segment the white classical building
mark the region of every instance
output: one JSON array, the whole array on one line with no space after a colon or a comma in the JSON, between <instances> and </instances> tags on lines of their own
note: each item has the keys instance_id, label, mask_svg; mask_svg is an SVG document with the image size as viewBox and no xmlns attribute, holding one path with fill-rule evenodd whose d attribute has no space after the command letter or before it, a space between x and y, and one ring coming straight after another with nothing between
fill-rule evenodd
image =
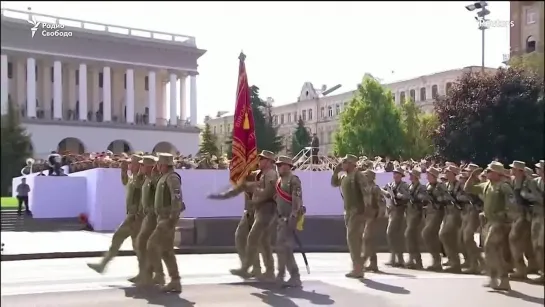
<instances>
[{"instance_id":1,"label":"white classical building","mask_svg":"<svg viewBox=\"0 0 545 307\"><path fill-rule=\"evenodd\" d=\"M299 117L304 121L307 128L311 133L316 133L320 141L320 154L329 154L333 152L333 136L338 126L338 117L346 105L353 98L354 90L335 95L323 95L322 92L327 93L328 89L324 86L320 89L316 89L311 82L305 82L296 102L280 105L272 105L273 121L278 127L279 135L283 135L286 148L291 147L291 136L295 129ZM432 112L434 98L440 95L444 95L452 85L454 81L464 73L472 71L481 71L481 67L470 66L464 68L445 71L383 85L392 91L396 104L409 97L416 101L425 112ZM218 139L218 145L222 150L226 149L225 141L232 132L233 122L232 112L219 112L215 118L208 116L205 120L211 127ZM495 72L494 68L486 68L486 72ZM290 153L294 156L298 153Z\"/></svg>"},{"instance_id":2,"label":"white classical building","mask_svg":"<svg viewBox=\"0 0 545 307\"><path fill-rule=\"evenodd\" d=\"M31 135L34 153L38 156L43 156L54 150L77 152L102 152L108 149L117 152L138 150L180 152L184 154L195 154L198 149L200 131L197 127L197 60L207 51L197 48L194 37L96 23L54 16L2 9L1 24L1 113L6 114L10 102L17 106L24 125ZM167 102L167 89L170 96ZM189 115L187 104L189 96Z\"/></svg>"}]
</instances>

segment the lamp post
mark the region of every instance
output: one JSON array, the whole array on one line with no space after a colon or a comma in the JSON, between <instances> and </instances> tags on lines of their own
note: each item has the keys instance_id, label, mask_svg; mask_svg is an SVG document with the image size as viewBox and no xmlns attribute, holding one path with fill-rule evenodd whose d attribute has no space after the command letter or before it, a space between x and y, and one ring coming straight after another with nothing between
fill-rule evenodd
<instances>
[{"instance_id":1,"label":"lamp post","mask_svg":"<svg viewBox=\"0 0 545 307\"><path fill-rule=\"evenodd\" d=\"M482 36L481 43L482 47L481 60L482 61L481 65L481 69L484 74L485 70L485 30L488 29L486 22L487 21L486 16L490 14L490 11L486 8L488 5L487 1L479 1L472 4L466 6L467 11L474 11L478 9L477 15L475 18L479 25L478 29L481 30Z\"/></svg>"}]
</instances>

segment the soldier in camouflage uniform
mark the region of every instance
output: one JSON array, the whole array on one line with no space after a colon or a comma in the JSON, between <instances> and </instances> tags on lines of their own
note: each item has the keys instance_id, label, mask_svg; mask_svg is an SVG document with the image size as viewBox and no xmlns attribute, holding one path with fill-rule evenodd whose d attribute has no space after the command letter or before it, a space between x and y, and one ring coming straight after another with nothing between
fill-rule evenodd
<instances>
[{"instance_id":1,"label":"soldier in camouflage uniform","mask_svg":"<svg viewBox=\"0 0 545 307\"><path fill-rule=\"evenodd\" d=\"M149 272L158 272L160 269L156 266L161 265L161 258L164 262L170 277L171 281L160 289L165 292L182 292L179 272L174 250L174 241L175 229L181 214L185 209L185 204L183 203L181 189L181 177L175 172L173 155L165 153L159 153L157 164L161 175L157 182L156 187L154 205L155 214L157 215L157 225L148 240L147 247L147 261L152 266L152 270L145 270L149 273L144 278L140 278L138 283L144 285L151 284L152 282Z\"/></svg>"},{"instance_id":2,"label":"soldier in camouflage uniform","mask_svg":"<svg viewBox=\"0 0 545 307\"><path fill-rule=\"evenodd\" d=\"M139 173L140 167L139 161L143 158L138 155L132 155L130 159L122 164L121 173L121 180L126 190L126 205L127 215L125 219L113 234L112 241L109 249L104 255L100 263L87 263L88 267L102 274L106 266L117 254L124 241L130 236L138 259L140 260L140 255L136 246L136 238L140 230L142 220L141 209L141 188L144 178L143 174ZM131 174L127 174L129 161Z\"/></svg>"},{"instance_id":3,"label":"soldier in camouflage uniform","mask_svg":"<svg viewBox=\"0 0 545 307\"><path fill-rule=\"evenodd\" d=\"M276 279L279 284L289 287L299 287L301 284L299 269L295 260L294 253L295 238L296 226L299 218L303 213L302 192L301 181L291 170L293 166L292 159L281 155L276 163L278 167L279 178L276 184L276 198L278 218L276 240L276 249L278 260L278 272ZM284 283L286 269L289 271L290 279Z\"/></svg>"},{"instance_id":4,"label":"soldier in camouflage uniform","mask_svg":"<svg viewBox=\"0 0 545 307\"><path fill-rule=\"evenodd\" d=\"M376 174L372 169L367 169L364 173L367 183L367 191L371 196L371 203L367 204L366 205L364 213L365 219L365 225L363 235L363 263L366 263L368 259L370 262L369 266L364 269L367 271L379 272L377 254L373 242L376 230L375 223L379 215L380 216L384 216L385 208L385 197L384 192L376 183Z\"/></svg>"},{"instance_id":5,"label":"soldier in camouflage uniform","mask_svg":"<svg viewBox=\"0 0 545 307\"><path fill-rule=\"evenodd\" d=\"M392 199L393 205L387 210L388 218L388 224L386 232L390 251L391 254L390 259L391 260L385 264L397 267L404 267L405 265L403 254L403 242L404 234L403 225L405 217L405 213L406 207L410 199L409 185L401 179L405 176L404 170L400 168L393 169L393 175L394 181L386 185L384 189L389 192L385 195Z\"/></svg>"},{"instance_id":6,"label":"soldier in camouflage uniform","mask_svg":"<svg viewBox=\"0 0 545 307\"><path fill-rule=\"evenodd\" d=\"M536 182L527 176L525 168L525 163L521 161L515 161L511 164L512 184L516 201L516 205L513 210L509 210L509 216L511 223L511 228L509 234L509 245L513 261L515 271L511 275L512 278L521 279L525 279L528 273L537 273L537 266L531 240L531 215L534 204L543 201L536 184ZM527 269L524 259L524 255L528 260L528 267Z\"/></svg>"},{"instance_id":7,"label":"soldier in camouflage uniform","mask_svg":"<svg viewBox=\"0 0 545 307\"><path fill-rule=\"evenodd\" d=\"M226 192L218 194L212 194L207 197L210 199L215 199L222 200L234 197L244 192L244 211L235 232L235 245L241 265L242 266L245 262L246 253L248 240L248 236L255 219L255 209L251 204L252 195L251 191L247 191L248 186L246 183L258 182L260 180L262 173L259 169L251 172L246 178L245 183L241 184ZM256 257L252 266L251 277L262 278L266 276L271 277L274 273L274 266L271 243L271 227L263 230L263 236L258 249L267 267L267 273L263 276L261 271L260 258Z\"/></svg>"},{"instance_id":8,"label":"soldier in camouflage uniform","mask_svg":"<svg viewBox=\"0 0 545 307\"><path fill-rule=\"evenodd\" d=\"M487 269L490 281L483 286L490 287L496 290L511 290L508 276L507 267L505 263L504 252L506 245L505 237L508 207L514 205L516 201L513 191L509 184L504 181L505 171L503 164L494 161L488 165L486 175L489 181L485 182L479 182L478 178L479 172L483 170L479 168L471 172L470 177L465 184L464 192L475 195L483 195L484 203L482 217L485 226L483 227L484 247Z\"/></svg>"},{"instance_id":9,"label":"soldier in camouflage uniform","mask_svg":"<svg viewBox=\"0 0 545 307\"><path fill-rule=\"evenodd\" d=\"M424 227L422 231L422 237L428 251L432 257L432 265L427 267L426 270L438 271L442 271L441 258L441 243L438 235L444 215L444 202L450 198L446 186L437 180L441 172L436 168L431 168L426 171L428 182L426 186L426 190L428 197L425 202L426 204L424 209L425 221Z\"/></svg>"},{"instance_id":10,"label":"soldier in camouflage uniform","mask_svg":"<svg viewBox=\"0 0 545 307\"><path fill-rule=\"evenodd\" d=\"M142 195L141 199L142 207L142 211L144 216L141 229L136 241L139 252L141 256L141 260L139 263L139 272L137 276L128 281L135 282L142 276L154 273L153 280L154 283L162 286L165 282L163 267L161 262L154 265L148 264L147 253L147 246L148 240L157 225L157 217L154 206L156 185L160 175L155 169L157 158L153 156L144 156L140 163L142 164L143 172L145 175L145 179L142 186ZM147 270L157 269L159 270L155 272L145 272Z\"/></svg>"},{"instance_id":11,"label":"soldier in camouflage uniform","mask_svg":"<svg viewBox=\"0 0 545 307\"><path fill-rule=\"evenodd\" d=\"M462 195L463 190L456 177L459 173L459 169L455 166L451 165L446 168L446 186L448 194L444 196L448 198L445 202L445 213L442 224L439 231L439 237L444 247L449 260L449 267L445 268L445 271L454 273L461 272L458 242L458 233L461 226L461 209L458 203L458 200Z\"/></svg>"},{"instance_id":12,"label":"soldier in camouflage uniform","mask_svg":"<svg viewBox=\"0 0 545 307\"><path fill-rule=\"evenodd\" d=\"M545 167L545 161L541 160L536 166L536 173L540 176L535 179L536 185L541 196L536 203L534 203L532 215L531 232L532 244L537 263L540 267L540 274L539 278L535 280L536 282L543 283L545 279L544 276L545 274L544 263L543 259L545 258L544 247L544 208L545 190L544 186L545 178L544 165Z\"/></svg>"},{"instance_id":13,"label":"soldier in camouflage uniform","mask_svg":"<svg viewBox=\"0 0 545 307\"><path fill-rule=\"evenodd\" d=\"M419 244L419 240L423 215L423 203L428 197L425 186L420 183L420 178L421 174L419 170L415 168L409 174L410 180L409 191L411 198L407 208L406 216L407 222L407 226L405 232L405 240L407 252L409 253L409 259L406 265L407 268L412 269L421 269L423 268Z\"/></svg>"},{"instance_id":14,"label":"soldier in camouflage uniform","mask_svg":"<svg viewBox=\"0 0 545 307\"><path fill-rule=\"evenodd\" d=\"M268 247L264 244L267 234L276 220L276 204L274 199L276 192L276 184L278 177L275 167L275 158L274 153L267 151L263 151L259 156L259 168L263 175L255 182L245 182L246 189L252 193L252 198L249 202L249 205L255 208L255 218L247 239L247 247L241 268L231 270L231 274L246 278L252 277L248 271L251 266L259 260L259 248ZM274 261L271 253L264 251L262 255L267 257L264 261L266 271L262 278L266 280L274 278ZM268 256L272 257L269 260Z\"/></svg>"}]
</instances>

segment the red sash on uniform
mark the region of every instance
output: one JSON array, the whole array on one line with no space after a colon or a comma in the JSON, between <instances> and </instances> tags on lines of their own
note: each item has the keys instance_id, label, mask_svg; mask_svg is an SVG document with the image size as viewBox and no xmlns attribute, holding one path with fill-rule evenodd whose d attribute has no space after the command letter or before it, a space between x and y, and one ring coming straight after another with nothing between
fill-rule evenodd
<instances>
[{"instance_id":1,"label":"red sash on uniform","mask_svg":"<svg viewBox=\"0 0 545 307\"><path fill-rule=\"evenodd\" d=\"M280 178L277 182L276 187L276 191L278 196L283 200L291 204L293 199L292 200L292 196L281 189L281 180Z\"/></svg>"}]
</instances>

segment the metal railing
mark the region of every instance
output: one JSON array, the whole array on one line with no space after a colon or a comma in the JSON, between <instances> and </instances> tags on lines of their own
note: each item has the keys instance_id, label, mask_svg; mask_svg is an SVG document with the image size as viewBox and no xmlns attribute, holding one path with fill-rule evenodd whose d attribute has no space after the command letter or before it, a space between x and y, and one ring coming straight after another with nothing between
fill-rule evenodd
<instances>
[{"instance_id":1,"label":"metal railing","mask_svg":"<svg viewBox=\"0 0 545 307\"><path fill-rule=\"evenodd\" d=\"M196 47L195 37L191 36L156 31L106 24L75 19L36 13L27 11L23 11L1 8L1 15L3 19L5 17L27 21L32 20L32 16L37 21L52 24L59 24L67 27L78 28L83 30L110 33L118 35L126 35L135 38L153 39L156 40L167 41Z\"/></svg>"},{"instance_id":2,"label":"metal railing","mask_svg":"<svg viewBox=\"0 0 545 307\"><path fill-rule=\"evenodd\" d=\"M294 167L299 170L324 171L329 170L333 170L338 163L338 162L326 156L314 156L316 157L313 161L312 149L319 149L317 148L310 147L306 147L300 151L293 159L294 163Z\"/></svg>"}]
</instances>

